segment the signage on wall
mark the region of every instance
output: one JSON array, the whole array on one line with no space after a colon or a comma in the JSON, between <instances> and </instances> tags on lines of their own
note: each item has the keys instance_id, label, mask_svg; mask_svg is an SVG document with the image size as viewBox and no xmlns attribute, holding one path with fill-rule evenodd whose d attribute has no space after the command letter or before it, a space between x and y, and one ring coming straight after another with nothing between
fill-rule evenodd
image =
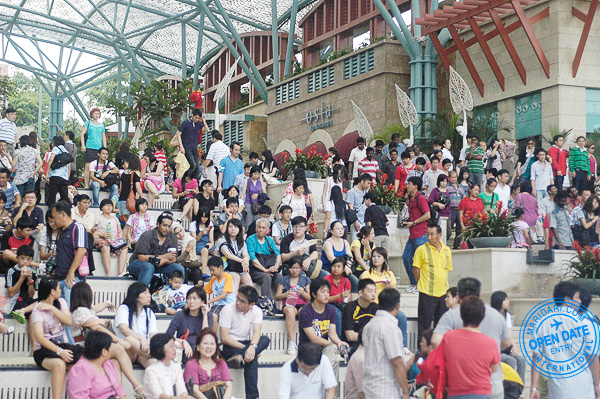
<instances>
[{"instance_id":1,"label":"signage on wall","mask_svg":"<svg viewBox=\"0 0 600 399\"><path fill-rule=\"evenodd\" d=\"M529 95L521 97L515 99L515 138L518 140L526 138L530 136L537 136L542 134L542 96L540 91Z\"/></svg>"},{"instance_id":2,"label":"signage on wall","mask_svg":"<svg viewBox=\"0 0 600 399\"><path fill-rule=\"evenodd\" d=\"M328 103L326 106L325 102L321 102L321 106L313 110L307 110L306 117L299 121L304 122L304 121L310 126L310 130L313 131L334 125L333 124L332 113L340 108L333 108Z\"/></svg>"}]
</instances>

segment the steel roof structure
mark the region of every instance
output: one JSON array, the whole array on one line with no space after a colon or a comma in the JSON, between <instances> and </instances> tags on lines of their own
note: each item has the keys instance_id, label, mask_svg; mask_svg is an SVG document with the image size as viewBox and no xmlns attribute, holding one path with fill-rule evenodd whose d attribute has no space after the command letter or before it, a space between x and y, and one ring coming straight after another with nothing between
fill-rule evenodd
<instances>
[{"instance_id":1,"label":"steel roof structure","mask_svg":"<svg viewBox=\"0 0 600 399\"><path fill-rule=\"evenodd\" d=\"M266 100L266 85L239 37L240 33L269 30L275 35L281 30L300 37L296 24L316 0L76 0L2 0L0 4L0 32L2 48L0 54L4 62L34 73L41 86L56 100L68 99L82 119L87 119L85 108L76 93L119 75L125 70L129 71L132 79L150 81L150 76L171 75L180 76L185 79L193 76L196 87L200 69L225 46L237 52L231 41L235 42L242 58L240 64L257 89L262 98ZM94 55L100 60L95 66L77 67L83 53ZM24 40L36 49L33 53L25 49ZM58 57L49 55L48 48L61 52ZM290 46L301 43L298 39L290 42ZM277 52L291 49L272 49Z\"/></svg>"}]
</instances>

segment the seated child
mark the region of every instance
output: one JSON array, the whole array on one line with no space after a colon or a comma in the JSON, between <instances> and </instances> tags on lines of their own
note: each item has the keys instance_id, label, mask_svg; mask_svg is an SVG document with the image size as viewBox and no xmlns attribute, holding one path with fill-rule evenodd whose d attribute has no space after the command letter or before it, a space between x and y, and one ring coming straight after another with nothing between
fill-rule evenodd
<instances>
[{"instance_id":1,"label":"seated child","mask_svg":"<svg viewBox=\"0 0 600 399\"><path fill-rule=\"evenodd\" d=\"M425 360L430 352L433 351L434 348L431 342L432 337L433 333L433 329L428 329L423 332L422 338L420 344L420 349L414 355L408 352L404 352L410 357L407 359L405 359L406 367L408 371L408 381L414 380L419 373L420 372L418 366L422 360L419 359Z\"/></svg>"},{"instance_id":2,"label":"seated child","mask_svg":"<svg viewBox=\"0 0 600 399\"><path fill-rule=\"evenodd\" d=\"M207 301L207 304L213 304L210 310L215 318L215 323L217 322L220 311L225 305L236 302L236 295L233 286L233 280L232 276L224 271L222 257L214 256L208 259L208 267L213 277L211 279L204 287L207 294L215 293L215 296Z\"/></svg>"},{"instance_id":3,"label":"seated child","mask_svg":"<svg viewBox=\"0 0 600 399\"><path fill-rule=\"evenodd\" d=\"M22 217L17 221L16 228L10 232L6 232L3 237L2 247L5 249L2 253L2 259L7 266L11 267L18 263L17 256L17 249L23 245L32 246L32 240L30 237L35 227L36 227L33 221L30 218ZM37 269L39 267L39 263L31 261L29 265L34 267Z\"/></svg>"},{"instance_id":4,"label":"seated child","mask_svg":"<svg viewBox=\"0 0 600 399\"><path fill-rule=\"evenodd\" d=\"M179 309L183 309L186 304L186 299L187 291L193 287L193 286L187 284L183 284L183 273L176 270L171 275L169 281L169 285L164 286L161 290L155 292L152 296L158 306L159 311L163 311L167 314L171 315L175 315Z\"/></svg>"}]
</instances>

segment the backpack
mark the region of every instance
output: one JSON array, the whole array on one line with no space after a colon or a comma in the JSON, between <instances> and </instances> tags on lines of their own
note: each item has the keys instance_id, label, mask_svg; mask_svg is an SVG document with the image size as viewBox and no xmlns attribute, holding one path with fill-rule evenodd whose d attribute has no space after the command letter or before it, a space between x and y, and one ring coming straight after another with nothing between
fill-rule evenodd
<instances>
[{"instance_id":1,"label":"backpack","mask_svg":"<svg viewBox=\"0 0 600 399\"><path fill-rule=\"evenodd\" d=\"M269 298L265 296L260 296L256 304L262 311L263 312L263 316L274 316L277 308L274 300Z\"/></svg>"},{"instance_id":2,"label":"backpack","mask_svg":"<svg viewBox=\"0 0 600 399\"><path fill-rule=\"evenodd\" d=\"M67 152L59 148L61 147L56 147L62 152L59 154L55 155L55 156L51 165L50 164L50 169L55 170L61 168L70 164L74 161L73 157Z\"/></svg>"}]
</instances>

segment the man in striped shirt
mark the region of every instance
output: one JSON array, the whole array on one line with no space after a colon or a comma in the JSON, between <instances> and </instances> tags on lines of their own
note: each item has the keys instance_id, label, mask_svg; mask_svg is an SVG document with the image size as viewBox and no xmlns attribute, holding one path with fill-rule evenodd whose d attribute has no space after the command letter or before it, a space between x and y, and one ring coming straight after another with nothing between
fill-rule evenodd
<instances>
[{"instance_id":1,"label":"man in striped shirt","mask_svg":"<svg viewBox=\"0 0 600 399\"><path fill-rule=\"evenodd\" d=\"M374 181L375 179L376 181L379 168L379 163L374 157L374 151L373 147L367 147L366 152L366 158L360 161L357 168L359 176L366 173L370 175Z\"/></svg>"},{"instance_id":2,"label":"man in striped shirt","mask_svg":"<svg viewBox=\"0 0 600 399\"><path fill-rule=\"evenodd\" d=\"M581 193L584 188L588 186L588 181L592 176L590 169L589 153L585 147L586 139L583 135L577 138L577 146L569 152L569 167L571 171L572 182L572 186L576 188Z\"/></svg>"},{"instance_id":3,"label":"man in striped shirt","mask_svg":"<svg viewBox=\"0 0 600 399\"><path fill-rule=\"evenodd\" d=\"M213 185L217 185L217 177L220 170L221 160L226 157L230 155L230 148L222 141L223 137L221 133L217 130L213 130L211 133L212 137L212 143L209 149L207 154L206 159L203 164L202 171L202 175L204 178L208 178L213 181ZM214 175L212 170L209 177L208 166L211 160L213 162L214 170Z\"/></svg>"},{"instance_id":4,"label":"man in striped shirt","mask_svg":"<svg viewBox=\"0 0 600 399\"><path fill-rule=\"evenodd\" d=\"M16 110L10 106L5 112L5 117L0 122L0 140L7 142L7 148L10 155L12 158L14 155L15 147L14 145L16 137L17 132L16 119Z\"/></svg>"},{"instance_id":5,"label":"man in striped shirt","mask_svg":"<svg viewBox=\"0 0 600 399\"><path fill-rule=\"evenodd\" d=\"M481 188L483 181L484 168L483 165L483 159L485 152L479 145L479 137L473 136L470 142L470 148L466 155L467 164L469 171L471 175L471 181L477 183Z\"/></svg>"}]
</instances>

